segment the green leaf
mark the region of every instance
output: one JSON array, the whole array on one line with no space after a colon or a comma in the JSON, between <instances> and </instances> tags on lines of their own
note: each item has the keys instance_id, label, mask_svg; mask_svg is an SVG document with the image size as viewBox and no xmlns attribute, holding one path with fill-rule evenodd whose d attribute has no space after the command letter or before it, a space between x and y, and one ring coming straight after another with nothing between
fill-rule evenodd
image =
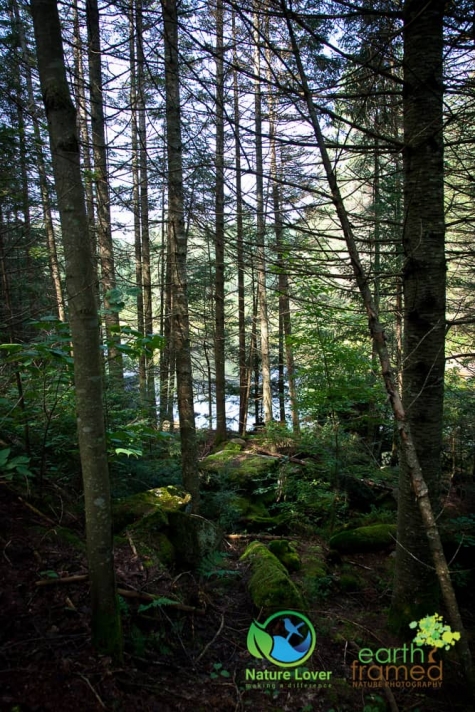
<instances>
[{"instance_id":1,"label":"green leaf","mask_svg":"<svg viewBox=\"0 0 475 712\"><path fill-rule=\"evenodd\" d=\"M250 627L247 638L247 646L250 653L255 657L260 659L267 658L271 651L273 646L273 639L260 624L255 621L254 620Z\"/></svg>"},{"instance_id":2,"label":"green leaf","mask_svg":"<svg viewBox=\"0 0 475 712\"><path fill-rule=\"evenodd\" d=\"M117 455L122 454L126 454L129 458L130 456L139 457L142 455L142 451L137 449L129 448L115 448L115 452Z\"/></svg>"},{"instance_id":3,"label":"green leaf","mask_svg":"<svg viewBox=\"0 0 475 712\"><path fill-rule=\"evenodd\" d=\"M168 605L175 605L180 602L178 601L164 597L155 598L151 603L147 604L143 604L138 607L138 612L144 612L150 609Z\"/></svg>"},{"instance_id":4,"label":"green leaf","mask_svg":"<svg viewBox=\"0 0 475 712\"><path fill-rule=\"evenodd\" d=\"M6 464L8 460L11 450L11 448L7 448L0 451L0 467L4 467Z\"/></svg>"},{"instance_id":5,"label":"green leaf","mask_svg":"<svg viewBox=\"0 0 475 712\"><path fill-rule=\"evenodd\" d=\"M23 346L22 344L14 344L9 343L5 344L0 344L0 348L1 350L5 350L15 352L22 350Z\"/></svg>"},{"instance_id":6,"label":"green leaf","mask_svg":"<svg viewBox=\"0 0 475 712\"><path fill-rule=\"evenodd\" d=\"M8 462L8 468L15 468L20 465L25 465L29 464L30 458L29 458L25 456L16 456Z\"/></svg>"}]
</instances>

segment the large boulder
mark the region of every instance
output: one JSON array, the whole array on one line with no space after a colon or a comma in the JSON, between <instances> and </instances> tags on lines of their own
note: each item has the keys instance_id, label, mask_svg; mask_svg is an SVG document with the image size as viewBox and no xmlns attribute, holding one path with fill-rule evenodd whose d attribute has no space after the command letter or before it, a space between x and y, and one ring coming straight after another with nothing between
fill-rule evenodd
<instances>
[{"instance_id":1,"label":"large boulder","mask_svg":"<svg viewBox=\"0 0 475 712\"><path fill-rule=\"evenodd\" d=\"M279 459L273 457L258 455L244 451L241 444L232 441L225 444L222 449L203 459L200 463L200 470L205 476L205 485L213 489L213 485L218 486L222 476L226 477L230 485L237 487L240 491L252 492L255 487L255 481L275 472L279 464ZM276 499L272 491L270 500Z\"/></svg>"},{"instance_id":2,"label":"large boulder","mask_svg":"<svg viewBox=\"0 0 475 712\"><path fill-rule=\"evenodd\" d=\"M132 539L146 567L161 565L168 567L174 563L176 558L175 549L167 534L168 520L166 519L162 510L159 509L154 512L144 517L130 526L128 529L129 535Z\"/></svg>"},{"instance_id":3,"label":"large boulder","mask_svg":"<svg viewBox=\"0 0 475 712\"><path fill-rule=\"evenodd\" d=\"M168 527L167 534L175 550L177 562L182 565L196 568L203 558L211 554L220 547L222 540L222 533L216 525L201 516L176 511L168 513Z\"/></svg>"},{"instance_id":4,"label":"large boulder","mask_svg":"<svg viewBox=\"0 0 475 712\"><path fill-rule=\"evenodd\" d=\"M287 520L287 515L281 514L272 516L267 509L263 501L259 498L255 499L249 496L234 497L231 503L239 514L239 522L243 528L250 532L255 531L269 530L275 532L283 533L288 529Z\"/></svg>"},{"instance_id":5,"label":"large boulder","mask_svg":"<svg viewBox=\"0 0 475 712\"><path fill-rule=\"evenodd\" d=\"M397 528L396 524L376 524L349 530L343 531L336 534L330 539L329 544L330 548L342 553L348 553L374 551L380 550L395 545Z\"/></svg>"},{"instance_id":6,"label":"large boulder","mask_svg":"<svg viewBox=\"0 0 475 712\"><path fill-rule=\"evenodd\" d=\"M294 609L305 609L305 604L301 594L291 579L285 567L273 553L262 543L254 541L247 548L241 557L241 561L246 561L250 563L252 573L248 585L249 591L254 605L267 611Z\"/></svg>"},{"instance_id":7,"label":"large boulder","mask_svg":"<svg viewBox=\"0 0 475 712\"><path fill-rule=\"evenodd\" d=\"M167 525L167 513L184 509L191 498L190 494L176 487L170 485L165 487L157 488L138 493L125 498L119 499L112 503L112 513L113 529L115 533L119 532L140 519L153 513L158 513L157 517L162 519L164 525Z\"/></svg>"}]
</instances>

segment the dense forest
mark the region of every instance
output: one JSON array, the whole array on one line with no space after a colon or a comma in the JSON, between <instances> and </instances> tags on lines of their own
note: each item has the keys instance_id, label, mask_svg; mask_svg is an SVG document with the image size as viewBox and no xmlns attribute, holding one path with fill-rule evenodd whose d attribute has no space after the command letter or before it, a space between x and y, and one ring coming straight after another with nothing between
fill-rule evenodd
<instances>
[{"instance_id":1,"label":"dense forest","mask_svg":"<svg viewBox=\"0 0 475 712\"><path fill-rule=\"evenodd\" d=\"M8 712L108 710L294 710L302 712L425 712L473 709L475 501L475 250L474 8L469 0L313 0L208 0L109 0L0 0L0 149L0 537L2 581L0 592L0 707Z\"/></svg>"}]
</instances>

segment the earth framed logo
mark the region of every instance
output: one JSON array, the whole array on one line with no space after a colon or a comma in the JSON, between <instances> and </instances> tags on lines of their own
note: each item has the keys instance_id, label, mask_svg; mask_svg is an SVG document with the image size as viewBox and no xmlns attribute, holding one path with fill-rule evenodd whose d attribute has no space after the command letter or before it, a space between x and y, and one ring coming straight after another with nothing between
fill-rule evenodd
<instances>
[{"instance_id":1,"label":"earth framed logo","mask_svg":"<svg viewBox=\"0 0 475 712\"><path fill-rule=\"evenodd\" d=\"M249 629L247 637L247 647L250 654L259 659L265 659L277 666L285 668L292 668L303 665L312 655L316 644L316 634L313 625L305 615L299 612L285 610L273 614L262 624L254 620Z\"/></svg>"}]
</instances>

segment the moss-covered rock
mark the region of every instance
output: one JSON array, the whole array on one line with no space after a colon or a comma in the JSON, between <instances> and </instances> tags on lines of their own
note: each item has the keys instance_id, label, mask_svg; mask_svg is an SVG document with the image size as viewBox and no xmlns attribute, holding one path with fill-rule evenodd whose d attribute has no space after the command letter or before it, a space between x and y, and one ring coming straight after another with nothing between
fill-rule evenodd
<instances>
[{"instance_id":1,"label":"moss-covered rock","mask_svg":"<svg viewBox=\"0 0 475 712\"><path fill-rule=\"evenodd\" d=\"M201 561L203 557L207 556L218 549L222 541L222 533L216 525L203 517L182 512L169 512L168 517L168 535L176 553L177 563L195 568Z\"/></svg>"},{"instance_id":2,"label":"moss-covered rock","mask_svg":"<svg viewBox=\"0 0 475 712\"><path fill-rule=\"evenodd\" d=\"M232 499L231 504L234 507L240 512L241 519L251 521L257 517L268 517L270 516L266 506L261 500L254 500L249 497L242 496L238 496Z\"/></svg>"},{"instance_id":3,"label":"moss-covered rock","mask_svg":"<svg viewBox=\"0 0 475 712\"><path fill-rule=\"evenodd\" d=\"M395 524L376 524L373 525L340 532L334 535L330 540L329 544L331 548L343 553L347 553L371 551L375 551L386 548L395 544L395 540L397 528Z\"/></svg>"},{"instance_id":4,"label":"moss-covered rock","mask_svg":"<svg viewBox=\"0 0 475 712\"><path fill-rule=\"evenodd\" d=\"M183 509L190 500L190 495L182 490L170 485L165 487L157 488L138 493L129 497L115 501L112 505L112 512L113 528L114 532L119 532L129 525L152 513L160 512L163 520L164 526L167 522L167 513Z\"/></svg>"},{"instance_id":5,"label":"moss-covered rock","mask_svg":"<svg viewBox=\"0 0 475 712\"><path fill-rule=\"evenodd\" d=\"M305 609L305 604L301 594L291 579L285 567L273 553L262 543L254 541L247 548L241 557L241 561L249 561L251 566L252 574L248 585L250 594L255 606L270 611L277 609Z\"/></svg>"},{"instance_id":6,"label":"moss-covered rock","mask_svg":"<svg viewBox=\"0 0 475 712\"><path fill-rule=\"evenodd\" d=\"M298 571L301 567L301 561L294 545L287 540L281 539L283 540L275 540L270 542L268 546L269 550L276 556L289 572Z\"/></svg>"},{"instance_id":7,"label":"moss-covered rock","mask_svg":"<svg viewBox=\"0 0 475 712\"><path fill-rule=\"evenodd\" d=\"M299 577L302 583L302 587L307 600L312 601L316 600L326 595L330 589L332 581L325 559L325 555L321 546L317 544L313 544L306 547L301 556L301 568L299 572Z\"/></svg>"},{"instance_id":8,"label":"moss-covered rock","mask_svg":"<svg viewBox=\"0 0 475 712\"><path fill-rule=\"evenodd\" d=\"M168 523L160 509L155 512L145 517L129 527L129 531L138 551L146 560L151 566L160 563L167 567L173 564L175 560L175 549L164 530Z\"/></svg>"},{"instance_id":9,"label":"moss-covered rock","mask_svg":"<svg viewBox=\"0 0 475 712\"><path fill-rule=\"evenodd\" d=\"M279 463L278 458L256 455L242 451L240 443L229 442L220 450L210 455L201 461L200 470L208 476L209 486L213 484L213 475L226 475L230 484L236 486L245 491L252 491L254 480L276 471Z\"/></svg>"}]
</instances>

